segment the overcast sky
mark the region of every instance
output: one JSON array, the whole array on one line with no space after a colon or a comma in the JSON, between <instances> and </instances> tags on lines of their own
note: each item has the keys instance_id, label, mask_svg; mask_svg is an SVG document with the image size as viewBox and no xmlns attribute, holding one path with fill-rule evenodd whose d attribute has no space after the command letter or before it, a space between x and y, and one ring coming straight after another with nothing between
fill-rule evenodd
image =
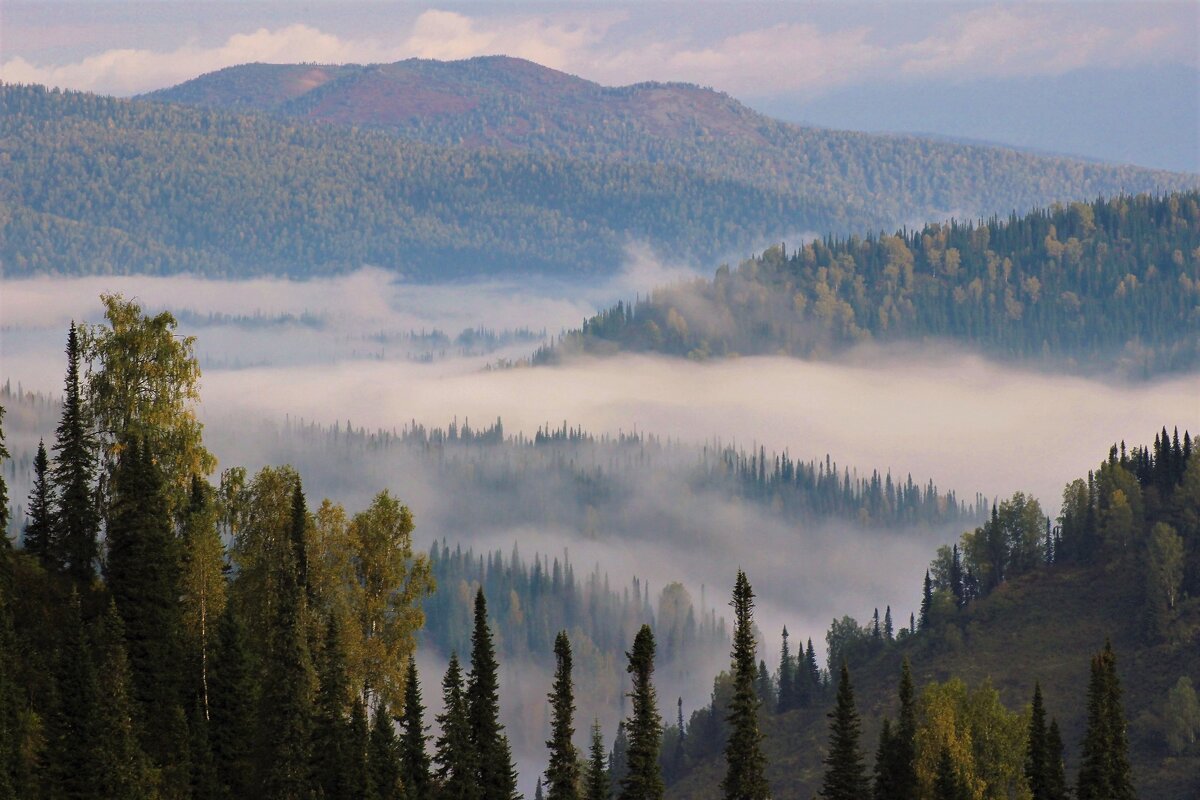
<instances>
[{"instance_id":1,"label":"overcast sky","mask_svg":"<svg viewBox=\"0 0 1200 800\"><path fill-rule=\"evenodd\" d=\"M383 62L412 57L451 59L498 53L519 56L613 86L647 80L680 80L712 86L783 118L877 130L919 130L1196 171L1196 131L1200 114L1200 3L807 3L773 2L647 3L537 2L424 4L387 2L74 2L6 0L0 7L0 79L126 95L170 85L224 66L253 61Z\"/></svg>"}]
</instances>

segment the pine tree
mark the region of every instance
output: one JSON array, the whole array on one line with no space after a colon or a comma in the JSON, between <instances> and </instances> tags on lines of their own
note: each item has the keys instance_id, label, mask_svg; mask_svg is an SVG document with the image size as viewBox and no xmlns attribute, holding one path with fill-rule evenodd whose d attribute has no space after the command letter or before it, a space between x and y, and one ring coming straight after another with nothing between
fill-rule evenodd
<instances>
[{"instance_id":1,"label":"pine tree","mask_svg":"<svg viewBox=\"0 0 1200 800\"><path fill-rule=\"evenodd\" d=\"M606 761L603 737L600 723L598 719L593 722L591 733L591 740L590 753L586 777L585 800L610 800L612 792L610 780L606 768Z\"/></svg>"},{"instance_id":2,"label":"pine tree","mask_svg":"<svg viewBox=\"0 0 1200 800\"><path fill-rule=\"evenodd\" d=\"M570 644L566 631L560 631L555 640L554 649L556 668L552 692L548 696L551 707L551 738L546 744L550 752L548 766L545 774L548 800L578 800L578 784L581 776L577 751L572 741L574 736L573 717L575 709L572 680L572 656Z\"/></svg>"},{"instance_id":3,"label":"pine tree","mask_svg":"<svg viewBox=\"0 0 1200 800\"><path fill-rule=\"evenodd\" d=\"M778 706L777 710L781 713L796 707L796 695L795 660L789 652L788 632L785 625L782 632L782 642L780 658L780 664L778 670Z\"/></svg>"},{"instance_id":4,"label":"pine tree","mask_svg":"<svg viewBox=\"0 0 1200 800\"><path fill-rule=\"evenodd\" d=\"M1050 800L1068 800L1069 795L1063 751L1063 742L1057 721L1052 718L1047 735L1047 790L1046 797Z\"/></svg>"},{"instance_id":5,"label":"pine tree","mask_svg":"<svg viewBox=\"0 0 1200 800\"><path fill-rule=\"evenodd\" d=\"M436 743L437 778L440 785L438 797L447 800L480 800L481 790L477 780L476 754L471 739L471 723L463 683L463 678L457 655L452 652L443 683L443 713L436 718L442 732Z\"/></svg>"},{"instance_id":6,"label":"pine tree","mask_svg":"<svg viewBox=\"0 0 1200 800\"><path fill-rule=\"evenodd\" d=\"M107 531L108 550L105 569L108 587L124 624L134 693L144 749L157 764L164 766L181 761L177 747L185 744L173 729L177 712L182 717L182 688L179 681L181 662L179 650L180 633L178 565L175 543L160 475L150 452L137 439L126 443L113 478L113 499Z\"/></svg>"},{"instance_id":7,"label":"pine tree","mask_svg":"<svg viewBox=\"0 0 1200 800\"><path fill-rule=\"evenodd\" d=\"M835 710L828 715L831 721L829 753L823 762L827 767L823 780L821 795L826 800L861 800L869 794L863 756L860 746L860 720L856 708L848 669L844 661L840 673Z\"/></svg>"},{"instance_id":8,"label":"pine tree","mask_svg":"<svg viewBox=\"0 0 1200 800\"><path fill-rule=\"evenodd\" d=\"M210 740L215 770L223 786L225 799L252 796L252 755L255 745L255 686L246 650L246 633L233 604L227 606L217 622L217 637L209 679L209 706Z\"/></svg>"},{"instance_id":9,"label":"pine tree","mask_svg":"<svg viewBox=\"0 0 1200 800\"><path fill-rule=\"evenodd\" d=\"M918 800L919 787L916 769L916 745L917 723L913 681L909 662L906 657L902 662L901 675L898 691L900 706L897 724L894 731L892 754L892 783L895 791L894 800Z\"/></svg>"},{"instance_id":10,"label":"pine tree","mask_svg":"<svg viewBox=\"0 0 1200 800\"><path fill-rule=\"evenodd\" d=\"M491 631L488 623L486 601L481 587L477 592L475 603L471 669L466 690L467 705L471 726L471 742L477 759L478 780L483 800L513 800L516 796L516 775L507 738L499 721L498 670Z\"/></svg>"},{"instance_id":11,"label":"pine tree","mask_svg":"<svg viewBox=\"0 0 1200 800\"><path fill-rule=\"evenodd\" d=\"M28 500L28 521L25 528L23 543L24 549L38 558L41 563L49 569L58 567L52 561L53 549L52 535L53 525L53 498L48 478L49 464L44 443L40 439L34 461L34 481Z\"/></svg>"},{"instance_id":12,"label":"pine tree","mask_svg":"<svg viewBox=\"0 0 1200 800\"><path fill-rule=\"evenodd\" d=\"M349 687L336 617L331 616L327 626L326 639L323 647L313 725L312 753L313 759L313 780L326 800L350 800L348 770L350 766L347 714Z\"/></svg>"},{"instance_id":13,"label":"pine tree","mask_svg":"<svg viewBox=\"0 0 1200 800\"><path fill-rule=\"evenodd\" d=\"M89 425L80 386L79 372L81 352L76 326L71 322L66 352L68 361L62 414L56 432L55 465L50 474L54 504L52 544L55 552L50 561L63 564L71 576L81 584L89 584L95 574L95 564L98 553L97 539L100 519L95 491L95 445L89 431Z\"/></svg>"},{"instance_id":14,"label":"pine tree","mask_svg":"<svg viewBox=\"0 0 1200 800\"><path fill-rule=\"evenodd\" d=\"M1049 764L1048 744L1045 713L1040 683L1035 683L1027 741L1024 772L1033 800L1047 800L1049 791L1048 770Z\"/></svg>"},{"instance_id":15,"label":"pine tree","mask_svg":"<svg viewBox=\"0 0 1200 800\"><path fill-rule=\"evenodd\" d=\"M627 654L628 660L627 670L633 677L633 688L629 696L632 701L632 714L627 723L628 748L627 753L628 771L621 781L619 800L662 800L664 789L659 760L661 746L662 724L657 708L656 694L652 682L655 648L654 637L649 625L643 624L635 637L632 650Z\"/></svg>"},{"instance_id":16,"label":"pine tree","mask_svg":"<svg viewBox=\"0 0 1200 800\"><path fill-rule=\"evenodd\" d=\"M726 800L764 800L771 796L765 776L765 757L762 751L763 735L759 728L759 708L761 701L756 688L759 672L755 665L755 643L752 618L754 605L752 589L743 571L739 570L736 578L732 602L735 618L734 639L732 652L734 691L726 721L729 727L729 736L725 747L726 773L721 785Z\"/></svg>"},{"instance_id":17,"label":"pine tree","mask_svg":"<svg viewBox=\"0 0 1200 800\"><path fill-rule=\"evenodd\" d=\"M401 722L400 751L401 765L401 778L408 800L430 800L431 789L430 760L426 750L426 744L429 738L423 720L424 707L422 701L415 658L410 656L406 677L404 710Z\"/></svg>"},{"instance_id":18,"label":"pine tree","mask_svg":"<svg viewBox=\"0 0 1200 800\"><path fill-rule=\"evenodd\" d=\"M367 765L368 769L368 799L373 800L399 800L403 795L403 789L400 782L401 770L398 745L393 721L387 710L386 703L381 700L376 706L373 716L368 747Z\"/></svg>"}]
</instances>

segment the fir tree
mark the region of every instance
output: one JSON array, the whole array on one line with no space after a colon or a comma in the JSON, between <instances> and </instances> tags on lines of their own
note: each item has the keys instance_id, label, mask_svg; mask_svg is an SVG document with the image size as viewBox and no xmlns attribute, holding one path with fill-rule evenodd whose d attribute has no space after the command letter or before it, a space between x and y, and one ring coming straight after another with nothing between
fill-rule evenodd
<instances>
[{"instance_id":1,"label":"fir tree","mask_svg":"<svg viewBox=\"0 0 1200 800\"><path fill-rule=\"evenodd\" d=\"M611 800L611 785L606 768L605 750L601 726L598 719L593 722L591 733L591 743L586 777L585 800Z\"/></svg>"},{"instance_id":2,"label":"fir tree","mask_svg":"<svg viewBox=\"0 0 1200 800\"><path fill-rule=\"evenodd\" d=\"M442 733L436 743L437 778L440 786L438 797L447 800L480 800L481 790L477 780L476 754L471 739L471 724L463 683L463 678L457 655L452 652L443 683L443 713L436 717Z\"/></svg>"},{"instance_id":3,"label":"fir tree","mask_svg":"<svg viewBox=\"0 0 1200 800\"><path fill-rule=\"evenodd\" d=\"M101 773L103 760L98 750L101 740L98 724L99 716L99 689L93 660L82 621L78 595L72 589L55 670L54 693L56 701L47 725L46 780L46 794L53 798L103 798L94 783L95 777Z\"/></svg>"},{"instance_id":4,"label":"fir tree","mask_svg":"<svg viewBox=\"0 0 1200 800\"><path fill-rule=\"evenodd\" d=\"M626 724L624 720L619 720L611 752L609 756L608 767L610 790L619 792L622 783L629 773L629 743L626 731Z\"/></svg>"},{"instance_id":5,"label":"fir tree","mask_svg":"<svg viewBox=\"0 0 1200 800\"><path fill-rule=\"evenodd\" d=\"M891 720L885 717L882 723L878 747L876 753L874 770L873 795L874 800L893 800L898 796L895 784L895 742Z\"/></svg>"},{"instance_id":6,"label":"fir tree","mask_svg":"<svg viewBox=\"0 0 1200 800\"><path fill-rule=\"evenodd\" d=\"M554 647L556 666L553 689L548 698L551 705L551 738L546 744L550 752L548 767L545 774L548 800L578 800L578 789L580 774L578 754L572 742L574 734L573 717L575 709L572 680L572 656L569 638L564 630L556 636Z\"/></svg>"},{"instance_id":7,"label":"fir tree","mask_svg":"<svg viewBox=\"0 0 1200 800\"><path fill-rule=\"evenodd\" d=\"M957 774L953 760L948 748L943 746L940 751L937 767L934 779L932 800L970 800L970 795L963 786Z\"/></svg>"},{"instance_id":8,"label":"fir tree","mask_svg":"<svg viewBox=\"0 0 1200 800\"><path fill-rule=\"evenodd\" d=\"M49 465L44 444L40 439L34 461L34 480L28 500L27 522L24 533L23 545L25 550L37 557L42 564L49 569L57 567L52 561L53 549L52 535L53 525L53 499L48 477Z\"/></svg>"},{"instance_id":9,"label":"fir tree","mask_svg":"<svg viewBox=\"0 0 1200 800\"><path fill-rule=\"evenodd\" d=\"M121 618L111 603L106 614L99 623L96 639L97 666L96 739L97 769L93 782L98 796L118 800L132 800L151 797L146 758L137 741L131 693L131 674L125 651L124 630Z\"/></svg>"},{"instance_id":10,"label":"fir tree","mask_svg":"<svg viewBox=\"0 0 1200 800\"><path fill-rule=\"evenodd\" d=\"M336 618L330 616L322 655L313 725L312 753L313 759L313 780L326 800L349 800L349 777L347 772L350 765L348 736L350 732L346 719L349 691L345 665Z\"/></svg>"},{"instance_id":11,"label":"fir tree","mask_svg":"<svg viewBox=\"0 0 1200 800\"><path fill-rule=\"evenodd\" d=\"M861 800L869 794L863 756L860 746L860 720L856 708L848 669L844 661L840 671L835 710L828 715L831 721L829 753L823 761L827 767L823 779L821 795L826 800Z\"/></svg>"},{"instance_id":12,"label":"fir tree","mask_svg":"<svg viewBox=\"0 0 1200 800\"><path fill-rule=\"evenodd\" d=\"M424 707L422 701L415 658L410 655L406 677L404 710L401 722L400 748L401 766L401 778L408 800L430 800L431 790L430 759L425 747L429 738L423 720Z\"/></svg>"},{"instance_id":13,"label":"fir tree","mask_svg":"<svg viewBox=\"0 0 1200 800\"><path fill-rule=\"evenodd\" d=\"M632 701L632 715L628 721L627 773L621 780L620 800L662 800L664 787L659 760L661 746L662 724L657 708L656 694L652 681L654 666L655 640L649 625L643 624L635 637L632 650L627 654L628 660L627 670L633 677L632 692L628 695Z\"/></svg>"},{"instance_id":14,"label":"fir tree","mask_svg":"<svg viewBox=\"0 0 1200 800\"><path fill-rule=\"evenodd\" d=\"M149 451L135 439L123 449L113 480L113 497L107 533L108 551L105 570L108 586L124 624L136 706L141 724L143 749L160 765L176 764L181 758L176 748L185 744L173 730L176 713L183 717L179 644L180 636L178 564L173 533L160 474Z\"/></svg>"},{"instance_id":15,"label":"fir tree","mask_svg":"<svg viewBox=\"0 0 1200 800\"><path fill-rule=\"evenodd\" d=\"M368 769L368 799L373 800L400 800L403 790L400 782L401 770L398 745L393 721L387 710L386 703L381 700L376 706L373 716L368 747L367 765Z\"/></svg>"},{"instance_id":16,"label":"fir tree","mask_svg":"<svg viewBox=\"0 0 1200 800\"><path fill-rule=\"evenodd\" d=\"M491 632L488 622L486 601L481 587L476 594L472 650L471 670L466 691L467 706L471 725L471 743L477 759L478 780L483 800L513 800L516 796L516 777L508 741L499 720L498 669Z\"/></svg>"},{"instance_id":17,"label":"fir tree","mask_svg":"<svg viewBox=\"0 0 1200 800\"><path fill-rule=\"evenodd\" d=\"M721 785L726 800L764 800L771 796L765 776L765 757L762 751L763 736L759 728L759 708L761 701L755 686L760 673L755 664L755 643L752 618L754 605L752 589L743 571L739 570L736 578L732 602L735 618L734 639L732 652L734 691L726 721L729 727L729 736L725 747L726 773Z\"/></svg>"},{"instance_id":18,"label":"fir tree","mask_svg":"<svg viewBox=\"0 0 1200 800\"><path fill-rule=\"evenodd\" d=\"M62 414L56 432L55 465L51 473L52 495L54 499L53 532L51 539L55 552L50 561L62 564L77 582L87 585L94 576L98 550L97 539L100 520L94 487L95 465L95 445L89 431L89 424L81 392L79 372L81 353L77 329L72 321L69 331L66 353L68 361Z\"/></svg>"},{"instance_id":19,"label":"fir tree","mask_svg":"<svg viewBox=\"0 0 1200 800\"><path fill-rule=\"evenodd\" d=\"M1047 800L1049 791L1048 780L1049 754L1045 712L1040 684L1035 682L1035 689L1033 697L1028 731L1024 771L1031 795L1033 800Z\"/></svg>"},{"instance_id":20,"label":"fir tree","mask_svg":"<svg viewBox=\"0 0 1200 800\"><path fill-rule=\"evenodd\" d=\"M920 630L924 631L930 623L929 617L932 607L932 584L929 572L927 569L924 579L922 600L920 610L920 617L919 624Z\"/></svg>"},{"instance_id":21,"label":"fir tree","mask_svg":"<svg viewBox=\"0 0 1200 800\"><path fill-rule=\"evenodd\" d=\"M895 640L895 631L890 606L889 604L886 608L884 620L884 636L887 642L892 642Z\"/></svg>"},{"instance_id":22,"label":"fir tree","mask_svg":"<svg viewBox=\"0 0 1200 800\"><path fill-rule=\"evenodd\" d=\"M217 638L209 679L209 702L210 740L215 770L224 788L224 798L248 797L252 795L252 761L250 756L255 746L255 727L254 706L255 688L246 650L246 633L234 606L229 604L217 622Z\"/></svg>"},{"instance_id":23,"label":"fir tree","mask_svg":"<svg viewBox=\"0 0 1200 800\"><path fill-rule=\"evenodd\" d=\"M809 638L804 652L803 663L797 671L796 689L798 701L802 707L810 707L814 704L821 693L821 678L814 647L811 638Z\"/></svg>"}]
</instances>

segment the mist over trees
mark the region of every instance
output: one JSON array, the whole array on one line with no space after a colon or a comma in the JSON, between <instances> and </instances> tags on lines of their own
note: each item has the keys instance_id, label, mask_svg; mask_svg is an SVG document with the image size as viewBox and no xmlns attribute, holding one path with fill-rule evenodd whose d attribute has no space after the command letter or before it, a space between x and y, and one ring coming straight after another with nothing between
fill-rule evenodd
<instances>
[{"instance_id":1,"label":"mist over trees","mask_svg":"<svg viewBox=\"0 0 1200 800\"><path fill-rule=\"evenodd\" d=\"M1002 359L1085 372L1113 370L1138 378L1191 369L1200 363L1196 272L1200 241L1200 195L1194 191L1164 195L1118 196L1089 203L1077 202L978 223L935 223L886 235L818 238L789 251L778 245L732 269L722 266L713 279L662 288L630 305L623 302L596 315L533 358L544 364L578 352L605 354L619 350L660 352L700 359L741 354L783 353L812 358L829 357L858 343L939 340L968 346Z\"/></svg>"}]
</instances>

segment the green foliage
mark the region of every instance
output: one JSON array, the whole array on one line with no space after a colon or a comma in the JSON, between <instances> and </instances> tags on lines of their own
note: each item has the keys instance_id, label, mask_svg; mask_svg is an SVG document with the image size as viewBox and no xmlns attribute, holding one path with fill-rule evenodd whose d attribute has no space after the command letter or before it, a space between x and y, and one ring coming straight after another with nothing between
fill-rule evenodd
<instances>
[{"instance_id":1,"label":"green foliage","mask_svg":"<svg viewBox=\"0 0 1200 800\"><path fill-rule=\"evenodd\" d=\"M80 382L81 343L73 321L69 329L66 353L68 362L61 420L56 431L55 463L51 473L51 495L54 499L53 532L50 538L54 555L47 561L62 564L76 581L86 585L95 574L95 563L98 553L97 539L100 522L95 495L95 443L91 433L91 422Z\"/></svg>"},{"instance_id":2,"label":"green foliage","mask_svg":"<svg viewBox=\"0 0 1200 800\"><path fill-rule=\"evenodd\" d=\"M441 733L436 743L437 778L439 786L437 796L449 800L480 800L482 793L478 778L477 756L471 738L471 721L463 683L463 678L456 653L452 653L443 681L443 713L436 717Z\"/></svg>"},{"instance_id":3,"label":"green foliage","mask_svg":"<svg viewBox=\"0 0 1200 800\"><path fill-rule=\"evenodd\" d=\"M654 668L655 644L654 636L649 625L643 625L635 637L632 649L628 653L627 671L632 675L632 690L628 696L632 702L632 712L626 724L628 743L626 754L627 769L620 781L619 800L662 800L664 787L659 760L661 747L662 725L658 711L656 694L652 681Z\"/></svg>"},{"instance_id":4,"label":"green foliage","mask_svg":"<svg viewBox=\"0 0 1200 800\"><path fill-rule=\"evenodd\" d=\"M489 625L486 600L482 588L476 592L474 608L474 626L472 636L471 667L465 694L471 733L470 739L476 759L477 778L483 800L514 800L516 793L516 776L508 742L499 719L499 675L491 629Z\"/></svg>"},{"instance_id":5,"label":"green foliage","mask_svg":"<svg viewBox=\"0 0 1200 800\"><path fill-rule=\"evenodd\" d=\"M1200 699L1188 676L1181 676L1169 692L1165 709L1164 732L1167 745L1173 753L1182 753L1194 747L1200 736Z\"/></svg>"},{"instance_id":6,"label":"green foliage","mask_svg":"<svg viewBox=\"0 0 1200 800\"><path fill-rule=\"evenodd\" d=\"M753 624L754 593L743 571L738 570L732 602L735 620L733 649L731 654L734 678L734 693L728 712L729 735L725 749L726 770L722 785L723 796L729 800L765 800L771 796L765 775L765 759L761 748L763 736L759 727L759 710L761 702L755 687L759 674L755 659L755 635Z\"/></svg>"},{"instance_id":7,"label":"green foliage","mask_svg":"<svg viewBox=\"0 0 1200 800\"><path fill-rule=\"evenodd\" d=\"M370 800L401 800L404 796L404 789L401 784L401 766L399 748L392 719L387 711L386 705L382 702L377 705L373 715L367 754L368 779L367 783L368 791L367 795Z\"/></svg>"},{"instance_id":8,"label":"green foliage","mask_svg":"<svg viewBox=\"0 0 1200 800\"><path fill-rule=\"evenodd\" d=\"M423 707L415 658L410 656L406 675L403 713L399 745L400 751L401 781L406 793L406 800L431 800L430 760L426 750L426 744L429 738L423 719Z\"/></svg>"},{"instance_id":9,"label":"green foliage","mask_svg":"<svg viewBox=\"0 0 1200 800\"><path fill-rule=\"evenodd\" d=\"M314 712L311 749L313 782L326 800L350 800L351 779L349 775L353 762L351 755L351 729L347 723L350 691L336 621L332 619L328 624L326 637L321 651L318 686Z\"/></svg>"},{"instance_id":10,"label":"green foliage","mask_svg":"<svg viewBox=\"0 0 1200 800\"><path fill-rule=\"evenodd\" d=\"M1081 762L1075 796L1081 800L1131 800L1136 797L1132 782L1132 774L1129 759L1126 726L1121 700L1121 690L1111 643L1106 643L1105 649L1092 658L1087 700L1088 719L1086 732L1082 745Z\"/></svg>"},{"instance_id":11,"label":"green foliage","mask_svg":"<svg viewBox=\"0 0 1200 800\"><path fill-rule=\"evenodd\" d=\"M856 708L848 669L844 661L840 670L835 709L830 715L830 733L828 753L823 760L826 767L822 784L821 796L827 800L856 800L869 796L869 786L860 744L861 722Z\"/></svg>"},{"instance_id":12,"label":"green foliage","mask_svg":"<svg viewBox=\"0 0 1200 800\"><path fill-rule=\"evenodd\" d=\"M53 553L53 499L49 482L49 463L43 441L39 440L37 452L34 461L34 479L28 501L27 515L28 519L25 528L22 543L25 550L33 554L48 568L54 567L51 561Z\"/></svg>"},{"instance_id":13,"label":"green foliage","mask_svg":"<svg viewBox=\"0 0 1200 800\"><path fill-rule=\"evenodd\" d=\"M589 757L586 768L584 796L585 800L610 800L612 793L612 786L606 766L606 756L602 731L599 721L595 720L592 724Z\"/></svg>"},{"instance_id":14,"label":"green foliage","mask_svg":"<svg viewBox=\"0 0 1200 800\"><path fill-rule=\"evenodd\" d=\"M228 605L218 620L212 667L209 676L209 717L212 732L210 738L215 770L222 784L224 798L248 797L252 791L253 762L251 756L256 746L256 721L255 716L257 683L252 672L246 643L247 633L235 606Z\"/></svg>"},{"instance_id":15,"label":"green foliage","mask_svg":"<svg viewBox=\"0 0 1200 800\"><path fill-rule=\"evenodd\" d=\"M572 741L574 735L573 718L575 707L572 679L572 656L569 638L564 630L556 636L554 650L556 665L553 687L548 697L552 709L551 738L545 743L550 752L549 761L545 774L548 800L578 800L581 775L579 755Z\"/></svg>"},{"instance_id":16,"label":"green foliage","mask_svg":"<svg viewBox=\"0 0 1200 800\"><path fill-rule=\"evenodd\" d=\"M887 342L947 339L976 347L993 356L1079 371L1120 370L1136 378L1194 367L1200 359L1200 339L1193 311L1200 286L1194 279L1200 244L1200 194L1192 191L1160 196L1119 196L1087 204L1075 203L976 225L951 222L885 236L812 241L790 255L777 245L732 271L722 266L712 281L696 281L658 289L632 306L615 307L592 318L534 361L548 361L573 352L650 351L697 357L763 353L822 358L864 341Z\"/></svg>"}]
</instances>

